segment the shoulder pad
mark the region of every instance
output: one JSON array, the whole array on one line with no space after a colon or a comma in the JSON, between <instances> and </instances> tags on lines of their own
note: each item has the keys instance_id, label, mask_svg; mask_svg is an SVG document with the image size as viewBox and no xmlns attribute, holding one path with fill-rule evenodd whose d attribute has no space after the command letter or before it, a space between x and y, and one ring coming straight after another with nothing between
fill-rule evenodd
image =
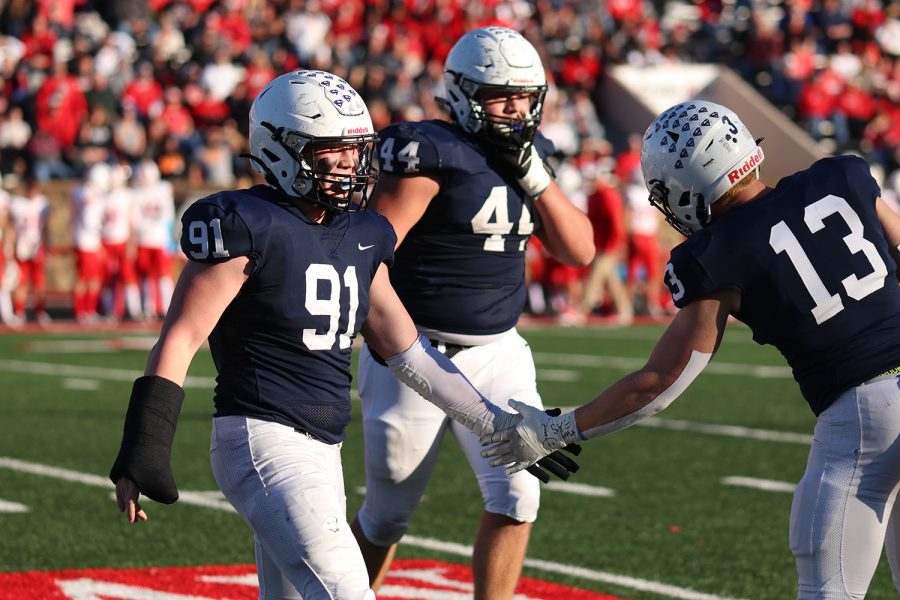
<instances>
[{"instance_id":1,"label":"shoulder pad","mask_svg":"<svg viewBox=\"0 0 900 600\"><path fill-rule=\"evenodd\" d=\"M693 234L689 239L675 247L671 253L670 260L665 269L663 279L671 294L675 307L682 308L699 298L714 292L725 287L716 275L719 270L715 260L714 253L710 251L711 237L701 231Z\"/></svg>"},{"instance_id":2,"label":"shoulder pad","mask_svg":"<svg viewBox=\"0 0 900 600\"><path fill-rule=\"evenodd\" d=\"M881 196L881 190L877 182L872 175L870 167L867 161L859 156L851 155L841 155L822 159L813 164L810 170L814 171L820 169L825 172L822 178L812 177L817 180L826 180L827 174L842 173L850 193L855 194L860 201L874 203L876 197Z\"/></svg>"},{"instance_id":3,"label":"shoulder pad","mask_svg":"<svg viewBox=\"0 0 900 600\"><path fill-rule=\"evenodd\" d=\"M245 222L238 212L238 208L233 200L228 197L228 191L198 200L186 210L182 218L182 231L180 244L185 256L194 261L209 263L223 262L235 257L250 255L253 251L253 239Z\"/></svg>"},{"instance_id":4,"label":"shoulder pad","mask_svg":"<svg viewBox=\"0 0 900 600\"><path fill-rule=\"evenodd\" d=\"M547 138L540 132L535 135L534 144L538 152L542 159L545 159L556 152L555 146L552 141Z\"/></svg>"},{"instance_id":5,"label":"shoulder pad","mask_svg":"<svg viewBox=\"0 0 900 600\"><path fill-rule=\"evenodd\" d=\"M379 133L378 154L381 170L396 175L412 175L422 172L432 172L451 167L458 162L456 157L461 154L461 145L460 134L455 131L455 126L438 121L422 121L395 124L385 128Z\"/></svg>"}]
</instances>

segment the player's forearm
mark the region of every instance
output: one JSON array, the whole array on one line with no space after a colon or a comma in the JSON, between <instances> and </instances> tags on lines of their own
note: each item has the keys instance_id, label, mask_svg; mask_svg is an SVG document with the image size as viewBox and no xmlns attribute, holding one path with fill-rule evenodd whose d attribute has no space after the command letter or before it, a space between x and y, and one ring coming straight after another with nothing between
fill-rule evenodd
<instances>
[{"instance_id":1,"label":"player's forearm","mask_svg":"<svg viewBox=\"0 0 900 600\"><path fill-rule=\"evenodd\" d=\"M611 386L591 402L575 410L575 417L578 428L586 438L604 435L626 428L635 423L662 411L684 391L709 362L713 354L694 351L685 367L677 374L665 374L651 370L644 370L631 374Z\"/></svg>"},{"instance_id":2,"label":"player's forearm","mask_svg":"<svg viewBox=\"0 0 900 600\"><path fill-rule=\"evenodd\" d=\"M543 230L540 237L548 251L557 259L567 265L575 267L582 267L590 264L595 254L592 225L586 214L572 204L554 181L534 202L541 219Z\"/></svg>"},{"instance_id":3,"label":"player's forearm","mask_svg":"<svg viewBox=\"0 0 900 600\"><path fill-rule=\"evenodd\" d=\"M177 323L173 326L164 325L159 339L150 352L145 369L145 375L153 375L163 377L178 384L183 385L190 364L194 356L206 339L206 336L187 328L181 327Z\"/></svg>"}]
</instances>

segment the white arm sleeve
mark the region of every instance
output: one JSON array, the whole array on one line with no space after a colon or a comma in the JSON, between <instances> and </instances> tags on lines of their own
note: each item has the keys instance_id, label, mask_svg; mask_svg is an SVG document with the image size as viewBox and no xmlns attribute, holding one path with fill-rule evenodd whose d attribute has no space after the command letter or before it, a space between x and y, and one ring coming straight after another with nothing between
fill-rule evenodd
<instances>
[{"instance_id":1,"label":"white arm sleeve","mask_svg":"<svg viewBox=\"0 0 900 600\"><path fill-rule=\"evenodd\" d=\"M712 353L699 352L694 350L683 371L670 386L648 404L636 411L604 425L591 428L581 432L585 439L608 434L626 428L639 421L662 411L683 392L708 364L712 357Z\"/></svg>"},{"instance_id":2,"label":"white arm sleeve","mask_svg":"<svg viewBox=\"0 0 900 600\"><path fill-rule=\"evenodd\" d=\"M506 412L490 402L478 391L448 358L433 348L421 335L411 347L401 353L386 359L386 363L398 379L445 412L449 416L479 436L491 433L495 430L511 426L519 419L518 415Z\"/></svg>"}]
</instances>

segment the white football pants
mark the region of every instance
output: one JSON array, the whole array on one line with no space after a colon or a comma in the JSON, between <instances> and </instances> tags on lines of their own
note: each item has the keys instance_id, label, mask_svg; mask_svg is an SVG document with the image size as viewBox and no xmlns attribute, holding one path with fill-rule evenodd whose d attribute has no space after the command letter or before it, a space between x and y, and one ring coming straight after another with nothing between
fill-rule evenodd
<instances>
[{"instance_id":1,"label":"white football pants","mask_svg":"<svg viewBox=\"0 0 900 600\"><path fill-rule=\"evenodd\" d=\"M366 496L358 516L361 527L369 541L382 546L397 543L406 531L411 517L423 494L437 462L439 447L448 427L457 439L477 478L487 512L505 515L521 522L532 522L536 519L539 503L539 481L525 470L509 477L501 467L491 467L488 459L482 458L479 438L449 418L438 408L398 381L388 368L375 362L365 345L359 356L359 389L361 397L365 440ZM542 406L537 390L534 362L527 342L513 329L495 342L462 350L450 359L460 370L493 404L506 408L510 397L535 406Z\"/></svg>"},{"instance_id":2,"label":"white football pants","mask_svg":"<svg viewBox=\"0 0 900 600\"><path fill-rule=\"evenodd\" d=\"M796 559L799 578L798 600L860 600L864 597L880 558L882 547L886 545L895 585L900 591L900 516L895 501L900 483L900 377L890 376L876 378L846 392L818 417L806 471L795 493L791 514L790 545Z\"/></svg>"},{"instance_id":3,"label":"white football pants","mask_svg":"<svg viewBox=\"0 0 900 600\"><path fill-rule=\"evenodd\" d=\"M254 532L260 600L374 600L361 552L346 520L346 502L340 452L341 446L322 443L281 424L238 416L213 418L210 453L212 467L217 483L226 497Z\"/></svg>"}]
</instances>

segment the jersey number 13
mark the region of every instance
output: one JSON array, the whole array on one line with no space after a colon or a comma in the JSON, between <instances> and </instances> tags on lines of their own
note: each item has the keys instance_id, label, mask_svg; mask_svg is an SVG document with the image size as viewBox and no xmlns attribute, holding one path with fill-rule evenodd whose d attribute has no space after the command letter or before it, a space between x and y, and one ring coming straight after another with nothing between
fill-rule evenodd
<instances>
[{"instance_id":1,"label":"jersey number 13","mask_svg":"<svg viewBox=\"0 0 900 600\"><path fill-rule=\"evenodd\" d=\"M852 254L862 252L872 268L872 272L860 278L852 274L844 278L841 282L846 293L851 299L860 300L881 288L887 275L887 268L875 245L863 236L864 227L858 215L844 198L830 194L805 208L804 220L810 232L815 233L824 228L824 219L836 213L844 220L851 232L842 239ZM844 308L840 295L830 293L794 234L784 221L780 221L771 228L769 242L775 253L785 253L798 273L807 291L815 302L811 312L818 325L835 316Z\"/></svg>"}]
</instances>

